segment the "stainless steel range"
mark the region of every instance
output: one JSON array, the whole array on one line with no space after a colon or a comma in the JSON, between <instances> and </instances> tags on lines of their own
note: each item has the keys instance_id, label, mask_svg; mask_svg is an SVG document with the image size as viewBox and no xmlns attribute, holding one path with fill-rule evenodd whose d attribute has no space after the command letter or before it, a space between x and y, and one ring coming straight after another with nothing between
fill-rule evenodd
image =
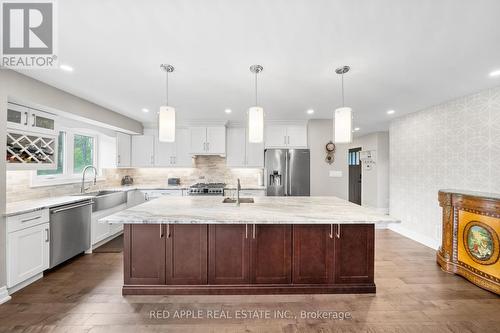
<instances>
[{"instance_id":1,"label":"stainless steel range","mask_svg":"<svg viewBox=\"0 0 500 333\"><path fill-rule=\"evenodd\" d=\"M224 194L224 189L226 184L222 183L197 183L195 184L190 186L188 193L190 195L216 195L223 196Z\"/></svg>"}]
</instances>

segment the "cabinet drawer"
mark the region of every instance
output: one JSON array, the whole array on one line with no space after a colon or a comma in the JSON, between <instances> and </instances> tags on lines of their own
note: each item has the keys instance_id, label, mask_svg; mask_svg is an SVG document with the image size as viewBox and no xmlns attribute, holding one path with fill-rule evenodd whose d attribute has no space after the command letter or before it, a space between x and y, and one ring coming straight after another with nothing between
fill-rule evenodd
<instances>
[{"instance_id":1,"label":"cabinet drawer","mask_svg":"<svg viewBox=\"0 0 500 333\"><path fill-rule=\"evenodd\" d=\"M49 222L49 209L44 209L26 213L7 217L7 233L19 230L33 226L43 223Z\"/></svg>"}]
</instances>

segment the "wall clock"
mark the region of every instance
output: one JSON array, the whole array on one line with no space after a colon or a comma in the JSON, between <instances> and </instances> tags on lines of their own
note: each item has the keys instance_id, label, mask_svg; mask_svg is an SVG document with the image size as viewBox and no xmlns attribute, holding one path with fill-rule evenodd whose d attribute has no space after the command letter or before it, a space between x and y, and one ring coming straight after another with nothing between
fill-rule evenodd
<instances>
[{"instance_id":1,"label":"wall clock","mask_svg":"<svg viewBox=\"0 0 500 333\"><path fill-rule=\"evenodd\" d=\"M331 141L329 141L326 145L325 147L326 151L326 156L325 160L328 164L332 164L334 161L334 155L336 148L335 144Z\"/></svg>"}]
</instances>

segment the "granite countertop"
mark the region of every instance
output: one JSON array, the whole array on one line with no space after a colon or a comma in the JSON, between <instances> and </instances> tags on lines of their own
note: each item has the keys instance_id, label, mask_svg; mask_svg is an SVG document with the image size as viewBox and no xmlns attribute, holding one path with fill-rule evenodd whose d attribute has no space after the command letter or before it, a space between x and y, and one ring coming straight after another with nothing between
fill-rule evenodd
<instances>
[{"instance_id":1,"label":"granite countertop","mask_svg":"<svg viewBox=\"0 0 500 333\"><path fill-rule=\"evenodd\" d=\"M400 221L390 216L382 214L373 209L362 207L336 197L254 197L255 203L241 204L239 207L231 203L222 203L223 198L219 196L215 197L205 196L187 196L183 197L163 197L114 214L98 221L119 224L157 224L164 223L187 224L214 224L218 223L237 224L349 224L364 223L368 224L383 223L399 223Z\"/></svg>"},{"instance_id":2,"label":"granite countertop","mask_svg":"<svg viewBox=\"0 0 500 333\"><path fill-rule=\"evenodd\" d=\"M79 202L89 200L93 198L88 196L69 195L67 196L52 197L37 199L21 201L10 203L6 205L6 212L3 216L11 216L43 209L55 207L61 205Z\"/></svg>"},{"instance_id":3,"label":"granite countertop","mask_svg":"<svg viewBox=\"0 0 500 333\"><path fill-rule=\"evenodd\" d=\"M9 216L21 214L42 209L54 207L60 205L83 201L92 199L88 196L80 196L77 194L73 195L69 195L45 198L26 200L6 204L6 212L3 216ZM92 192L101 190L120 191L127 192L133 190L185 190L189 189L189 185L158 185L153 184L149 185L135 185L111 187L106 187L89 191ZM256 186L244 186L241 190L264 190L264 187ZM235 187L229 187L228 189L235 189Z\"/></svg>"}]
</instances>

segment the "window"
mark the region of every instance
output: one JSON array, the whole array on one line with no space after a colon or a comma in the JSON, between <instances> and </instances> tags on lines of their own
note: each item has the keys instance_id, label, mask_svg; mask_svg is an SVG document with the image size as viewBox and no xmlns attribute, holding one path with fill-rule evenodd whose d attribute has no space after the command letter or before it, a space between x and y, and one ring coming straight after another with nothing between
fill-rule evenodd
<instances>
[{"instance_id":1,"label":"window","mask_svg":"<svg viewBox=\"0 0 500 333\"><path fill-rule=\"evenodd\" d=\"M97 167L97 136L86 131L71 129L67 128L59 132L58 143L57 168L50 170L38 170L33 173L32 182L32 186L42 186L55 184L72 183L80 179L83 169L88 165L93 165Z\"/></svg>"},{"instance_id":2,"label":"window","mask_svg":"<svg viewBox=\"0 0 500 333\"><path fill-rule=\"evenodd\" d=\"M73 160L74 158L73 167L73 173L77 174L82 172L86 165L93 165L94 153L94 139L93 137L75 134L74 136L73 149Z\"/></svg>"},{"instance_id":3,"label":"window","mask_svg":"<svg viewBox=\"0 0 500 333\"><path fill-rule=\"evenodd\" d=\"M57 162L57 169L43 170L38 170L37 173L38 176L47 175L56 175L63 174L64 170L64 166L65 142L66 133L62 131L59 132L58 141Z\"/></svg>"}]
</instances>

